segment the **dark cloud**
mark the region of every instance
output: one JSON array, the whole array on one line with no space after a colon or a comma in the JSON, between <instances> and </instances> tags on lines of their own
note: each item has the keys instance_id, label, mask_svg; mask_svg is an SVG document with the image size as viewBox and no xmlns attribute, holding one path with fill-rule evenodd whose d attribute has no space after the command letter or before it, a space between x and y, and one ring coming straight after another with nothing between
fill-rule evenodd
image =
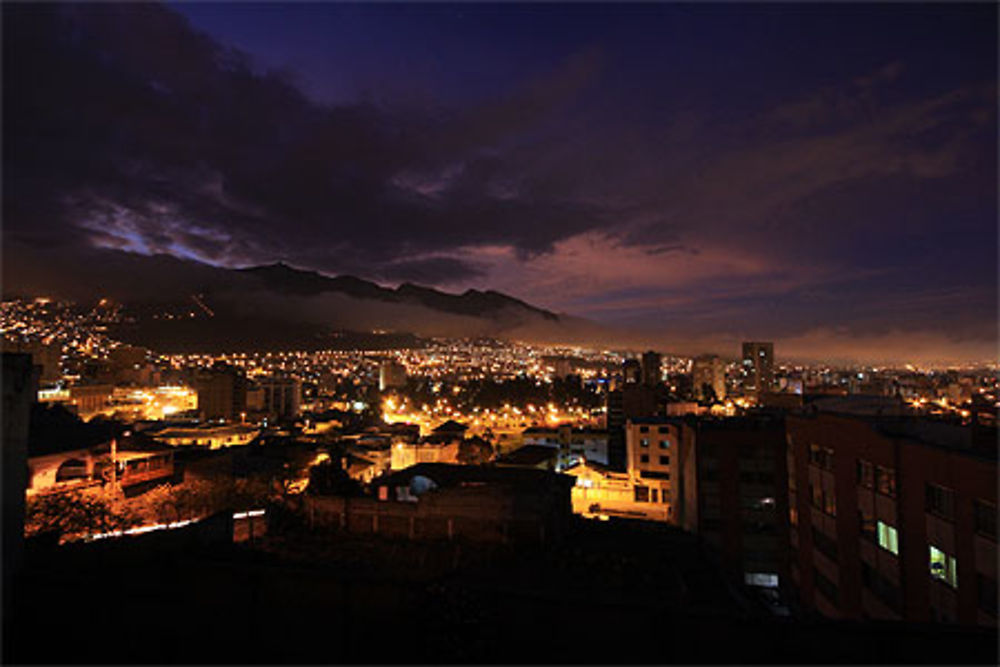
<instances>
[{"instance_id":1,"label":"dark cloud","mask_svg":"<svg viewBox=\"0 0 1000 667\"><path fill-rule=\"evenodd\" d=\"M511 134L541 121L550 110L566 104L596 72L598 56L588 51L496 102L446 114L405 114L369 105L325 108L310 101L280 75L255 71L247 58L194 31L182 18L159 5L5 6L5 125L6 233L12 240L85 238L96 244L147 252L167 252L217 262L263 261L277 255L332 272L402 261L386 274L406 274L405 255L482 242L512 242L525 252L542 251L567 234L600 224L601 212L554 195L506 187L506 174L516 171L494 148ZM422 269L440 281L476 275L460 261L439 261ZM456 163L464 165L453 183L439 182Z\"/></svg>"}]
</instances>

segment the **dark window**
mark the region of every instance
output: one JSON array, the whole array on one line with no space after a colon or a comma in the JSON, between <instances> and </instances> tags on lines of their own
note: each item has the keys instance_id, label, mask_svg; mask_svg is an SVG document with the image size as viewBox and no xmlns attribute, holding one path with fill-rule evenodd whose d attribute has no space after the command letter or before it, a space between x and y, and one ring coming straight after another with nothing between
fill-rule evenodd
<instances>
[{"instance_id":1,"label":"dark window","mask_svg":"<svg viewBox=\"0 0 1000 667\"><path fill-rule=\"evenodd\" d=\"M857 485L870 489L874 488L874 467L872 463L858 458L857 463Z\"/></svg>"},{"instance_id":2,"label":"dark window","mask_svg":"<svg viewBox=\"0 0 1000 667\"><path fill-rule=\"evenodd\" d=\"M701 529L708 531L716 531L720 530L721 526L721 520L717 518L702 518L700 524L701 522Z\"/></svg>"},{"instance_id":3,"label":"dark window","mask_svg":"<svg viewBox=\"0 0 1000 667\"><path fill-rule=\"evenodd\" d=\"M837 585L827 578L814 567L814 578L815 586L829 601L835 605L839 605L839 591Z\"/></svg>"},{"instance_id":4,"label":"dark window","mask_svg":"<svg viewBox=\"0 0 1000 667\"><path fill-rule=\"evenodd\" d=\"M954 492L949 489L933 484L927 483L925 486L925 507L926 511L949 520L954 520Z\"/></svg>"},{"instance_id":5,"label":"dark window","mask_svg":"<svg viewBox=\"0 0 1000 667\"><path fill-rule=\"evenodd\" d=\"M814 526L812 526L812 534L814 547L832 561L838 562L838 551L836 541L831 538L819 530Z\"/></svg>"},{"instance_id":6,"label":"dark window","mask_svg":"<svg viewBox=\"0 0 1000 667\"><path fill-rule=\"evenodd\" d=\"M644 454L640 455L640 462L643 463L648 463L649 461L649 455L647 454Z\"/></svg>"},{"instance_id":7,"label":"dark window","mask_svg":"<svg viewBox=\"0 0 1000 667\"><path fill-rule=\"evenodd\" d=\"M974 508L975 529L978 534L997 540L997 506L980 500L975 500L973 504Z\"/></svg>"},{"instance_id":8,"label":"dark window","mask_svg":"<svg viewBox=\"0 0 1000 667\"><path fill-rule=\"evenodd\" d=\"M896 477L895 470L891 468L885 468L881 466L876 466L876 487L879 493L892 497L896 497Z\"/></svg>"},{"instance_id":9,"label":"dark window","mask_svg":"<svg viewBox=\"0 0 1000 667\"><path fill-rule=\"evenodd\" d=\"M651 492L651 502L655 503L659 501L658 494L658 489L652 489Z\"/></svg>"},{"instance_id":10,"label":"dark window","mask_svg":"<svg viewBox=\"0 0 1000 667\"><path fill-rule=\"evenodd\" d=\"M649 432L649 428L646 426L641 426L640 429L640 433L645 434Z\"/></svg>"},{"instance_id":11,"label":"dark window","mask_svg":"<svg viewBox=\"0 0 1000 667\"><path fill-rule=\"evenodd\" d=\"M662 426L658 428L658 433L662 434L666 434L669 433L669 427L663 426Z\"/></svg>"},{"instance_id":12,"label":"dark window","mask_svg":"<svg viewBox=\"0 0 1000 667\"><path fill-rule=\"evenodd\" d=\"M649 502L649 487L641 486L634 486L634 496L636 502Z\"/></svg>"},{"instance_id":13,"label":"dark window","mask_svg":"<svg viewBox=\"0 0 1000 667\"><path fill-rule=\"evenodd\" d=\"M997 580L981 574L977 574L978 598L978 608L993 616L997 616L998 595Z\"/></svg>"},{"instance_id":14,"label":"dark window","mask_svg":"<svg viewBox=\"0 0 1000 667\"><path fill-rule=\"evenodd\" d=\"M892 610L901 614L902 604L902 597L900 589L867 563L862 561L862 582L876 597Z\"/></svg>"},{"instance_id":15,"label":"dark window","mask_svg":"<svg viewBox=\"0 0 1000 667\"><path fill-rule=\"evenodd\" d=\"M773 473L767 472L759 472L757 475L757 482L761 484L774 484L774 477Z\"/></svg>"},{"instance_id":16,"label":"dark window","mask_svg":"<svg viewBox=\"0 0 1000 667\"><path fill-rule=\"evenodd\" d=\"M717 471L709 469L710 470L704 470L702 474L702 480L707 482L716 481L718 477L717 475Z\"/></svg>"},{"instance_id":17,"label":"dark window","mask_svg":"<svg viewBox=\"0 0 1000 667\"><path fill-rule=\"evenodd\" d=\"M864 510L859 508L858 512L859 522L859 529L861 538L875 544L877 535L876 526L876 522L873 516Z\"/></svg>"},{"instance_id":18,"label":"dark window","mask_svg":"<svg viewBox=\"0 0 1000 667\"><path fill-rule=\"evenodd\" d=\"M669 465L670 463L670 457L668 456L661 456L663 455L659 456L659 463L662 465Z\"/></svg>"}]
</instances>

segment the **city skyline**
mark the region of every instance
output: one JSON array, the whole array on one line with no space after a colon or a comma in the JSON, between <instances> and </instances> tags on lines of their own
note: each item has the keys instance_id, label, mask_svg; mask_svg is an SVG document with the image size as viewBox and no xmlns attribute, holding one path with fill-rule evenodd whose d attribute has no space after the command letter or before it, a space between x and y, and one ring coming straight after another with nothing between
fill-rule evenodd
<instances>
[{"instance_id":1,"label":"city skyline","mask_svg":"<svg viewBox=\"0 0 1000 667\"><path fill-rule=\"evenodd\" d=\"M280 262L330 275L351 274L392 286L409 280L447 290L495 289L542 308L585 318L667 350L692 353L735 351L740 340L773 340L784 358L965 362L996 357L996 8L990 5L736 5L292 5L180 3L168 5L6 7L4 291L44 266L51 284L73 280L69 266L119 266L119 280L128 283L137 259L160 253L215 266L235 267Z\"/></svg>"}]
</instances>

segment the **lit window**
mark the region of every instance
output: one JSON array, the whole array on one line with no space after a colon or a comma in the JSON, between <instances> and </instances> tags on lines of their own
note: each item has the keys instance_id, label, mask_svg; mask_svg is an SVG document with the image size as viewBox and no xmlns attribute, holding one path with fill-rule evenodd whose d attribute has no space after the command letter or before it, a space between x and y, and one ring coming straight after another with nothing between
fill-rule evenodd
<instances>
[{"instance_id":1,"label":"lit window","mask_svg":"<svg viewBox=\"0 0 1000 667\"><path fill-rule=\"evenodd\" d=\"M878 545L896 555L898 555L898 533L895 528L881 521L877 521Z\"/></svg>"},{"instance_id":2,"label":"lit window","mask_svg":"<svg viewBox=\"0 0 1000 667\"><path fill-rule=\"evenodd\" d=\"M648 447L649 445L649 439L640 439L640 445L643 447Z\"/></svg>"},{"instance_id":3,"label":"lit window","mask_svg":"<svg viewBox=\"0 0 1000 667\"><path fill-rule=\"evenodd\" d=\"M669 449L670 447L670 442L667 440L661 440L659 443L659 448L662 449Z\"/></svg>"},{"instance_id":4,"label":"lit window","mask_svg":"<svg viewBox=\"0 0 1000 667\"><path fill-rule=\"evenodd\" d=\"M945 552L932 545L929 548L929 559L930 573L933 578L943 581L953 588L957 588L957 563L955 558L946 554Z\"/></svg>"}]
</instances>

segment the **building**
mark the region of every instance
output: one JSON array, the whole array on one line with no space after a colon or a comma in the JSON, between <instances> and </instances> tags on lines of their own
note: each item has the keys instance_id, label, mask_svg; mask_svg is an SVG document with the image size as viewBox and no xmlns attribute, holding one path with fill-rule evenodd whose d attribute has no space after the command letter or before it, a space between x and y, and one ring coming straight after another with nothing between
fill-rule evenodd
<instances>
[{"instance_id":1,"label":"building","mask_svg":"<svg viewBox=\"0 0 1000 667\"><path fill-rule=\"evenodd\" d=\"M262 395L260 399L262 412L266 414L269 419L278 420L293 420L299 416L301 407L301 396L302 390L301 383L297 378L271 377L258 380L258 385Z\"/></svg>"},{"instance_id":2,"label":"building","mask_svg":"<svg viewBox=\"0 0 1000 667\"><path fill-rule=\"evenodd\" d=\"M176 447L201 447L211 449L218 449L233 446L240 446L248 444L260 434L260 428L251 425L235 424L226 425L191 427L170 427L154 432L149 432L149 436L159 442Z\"/></svg>"},{"instance_id":3,"label":"building","mask_svg":"<svg viewBox=\"0 0 1000 667\"><path fill-rule=\"evenodd\" d=\"M33 364L31 355L6 352L2 354L2 390L3 401L0 419L2 426L3 500L3 541L2 545L3 563L3 612L5 637L9 628L12 582L23 563L23 545L25 510L25 490L27 483L27 454L31 408L37 397L40 368Z\"/></svg>"},{"instance_id":4,"label":"building","mask_svg":"<svg viewBox=\"0 0 1000 667\"><path fill-rule=\"evenodd\" d=\"M457 464L462 439L447 439L447 440L410 443L397 442L391 446L390 467L393 471L405 469L418 464L429 463L438 463Z\"/></svg>"},{"instance_id":5,"label":"building","mask_svg":"<svg viewBox=\"0 0 1000 667\"><path fill-rule=\"evenodd\" d=\"M568 467L583 459L604 465L608 465L608 431L603 429L573 428L566 423L557 427L534 427L523 430L521 439L524 445L540 445L557 448L560 454L559 470Z\"/></svg>"},{"instance_id":6,"label":"building","mask_svg":"<svg viewBox=\"0 0 1000 667\"><path fill-rule=\"evenodd\" d=\"M559 449L545 445L527 444L495 460L495 465L501 467L507 467L530 468L542 470L556 471L559 455Z\"/></svg>"},{"instance_id":7,"label":"building","mask_svg":"<svg viewBox=\"0 0 1000 667\"><path fill-rule=\"evenodd\" d=\"M654 387L660 384L661 380L661 368L662 364L661 355L653 351L648 351L642 354L641 365L641 376L642 384L649 387Z\"/></svg>"},{"instance_id":8,"label":"building","mask_svg":"<svg viewBox=\"0 0 1000 667\"><path fill-rule=\"evenodd\" d=\"M642 380L642 368L639 360L633 359L626 359L623 363L622 369L623 383L626 384L639 384Z\"/></svg>"},{"instance_id":9,"label":"building","mask_svg":"<svg viewBox=\"0 0 1000 667\"><path fill-rule=\"evenodd\" d=\"M663 414L663 402L665 398L659 387L653 387L632 383L627 383L619 389L609 392L606 401L606 423L608 434L608 466L614 470L625 471L627 467L625 433L624 427L627 419L658 416Z\"/></svg>"},{"instance_id":10,"label":"building","mask_svg":"<svg viewBox=\"0 0 1000 667\"><path fill-rule=\"evenodd\" d=\"M379 391L385 391L392 388L405 387L407 379L407 372L405 366L393 360L386 360L381 363L379 369Z\"/></svg>"},{"instance_id":11,"label":"building","mask_svg":"<svg viewBox=\"0 0 1000 667\"><path fill-rule=\"evenodd\" d=\"M772 390L774 379L773 367L774 363L774 356L773 343L767 342L743 342L742 347L742 375L744 394L759 397Z\"/></svg>"},{"instance_id":12,"label":"building","mask_svg":"<svg viewBox=\"0 0 1000 667\"><path fill-rule=\"evenodd\" d=\"M695 434L682 453L682 494L681 522L685 529L696 533L718 550L725 569L747 585L764 590L767 597L777 601L779 588L787 588L787 548L788 532L787 477L785 457L786 436L783 419L771 417L740 417L742 418L700 419L694 423Z\"/></svg>"},{"instance_id":13,"label":"building","mask_svg":"<svg viewBox=\"0 0 1000 667\"><path fill-rule=\"evenodd\" d=\"M801 604L830 617L848 619L884 619L997 627L997 429L963 426L904 416L863 416L816 412L787 418L788 446L790 542L793 558L790 570Z\"/></svg>"},{"instance_id":14,"label":"building","mask_svg":"<svg viewBox=\"0 0 1000 667\"><path fill-rule=\"evenodd\" d=\"M171 481L175 475L174 452L166 447L154 444L124 444L120 446L104 443L93 447L60 452L31 457L28 461L29 481L26 491L28 496L43 495L68 492L85 488L106 486L112 481L128 495L148 488L153 483L163 483Z\"/></svg>"},{"instance_id":15,"label":"building","mask_svg":"<svg viewBox=\"0 0 1000 667\"><path fill-rule=\"evenodd\" d=\"M193 383L198 393L198 410L202 420L220 419L231 420L239 420L244 416L247 409L247 384L245 376L235 368L227 365L216 364L212 369L198 373Z\"/></svg>"},{"instance_id":16,"label":"building","mask_svg":"<svg viewBox=\"0 0 1000 667\"><path fill-rule=\"evenodd\" d=\"M724 400L726 396L726 386L725 363L718 355L706 354L694 358L692 368L693 389L695 397L700 401L714 402Z\"/></svg>"},{"instance_id":17,"label":"building","mask_svg":"<svg viewBox=\"0 0 1000 667\"><path fill-rule=\"evenodd\" d=\"M679 499L678 493L681 465L681 451L693 437L693 432L687 424L679 420L670 420L660 417L628 419L626 426L627 469L634 486L634 498L637 503L648 503L659 504L665 512L665 520L676 522Z\"/></svg>"},{"instance_id":18,"label":"building","mask_svg":"<svg viewBox=\"0 0 1000 667\"><path fill-rule=\"evenodd\" d=\"M39 374L38 381L39 385L50 385L59 381L62 377L61 367L62 351L60 346L52 344L45 344L38 341L4 340L3 347L6 352L15 352L31 354L32 364L39 367Z\"/></svg>"}]
</instances>

